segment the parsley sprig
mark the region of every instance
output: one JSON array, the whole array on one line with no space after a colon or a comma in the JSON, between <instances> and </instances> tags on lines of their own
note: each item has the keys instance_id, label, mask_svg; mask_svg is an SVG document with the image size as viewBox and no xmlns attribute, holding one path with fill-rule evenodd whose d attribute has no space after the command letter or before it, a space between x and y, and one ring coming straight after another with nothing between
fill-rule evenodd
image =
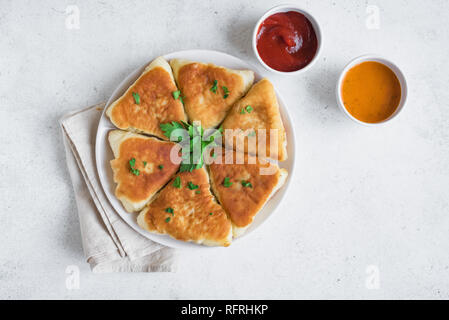
<instances>
[{"instance_id":1,"label":"parsley sprig","mask_svg":"<svg viewBox=\"0 0 449 320\"><path fill-rule=\"evenodd\" d=\"M222 128L209 135L205 135L204 130L200 125L191 125L183 121L179 122L174 121L170 123L161 124L160 127L165 136L173 140L177 138L177 142L181 144L182 148L182 159L180 167L180 172L191 172L195 169L203 168L204 161L203 157L206 149L212 147L216 146L215 139L219 139L223 130Z\"/></svg>"},{"instance_id":2,"label":"parsley sprig","mask_svg":"<svg viewBox=\"0 0 449 320\"><path fill-rule=\"evenodd\" d=\"M160 124L160 127L166 137L171 138L172 134L175 130L180 129L185 130L184 124L173 121L170 123L166 123ZM177 135L178 139L178 142L181 142L183 136Z\"/></svg>"}]
</instances>

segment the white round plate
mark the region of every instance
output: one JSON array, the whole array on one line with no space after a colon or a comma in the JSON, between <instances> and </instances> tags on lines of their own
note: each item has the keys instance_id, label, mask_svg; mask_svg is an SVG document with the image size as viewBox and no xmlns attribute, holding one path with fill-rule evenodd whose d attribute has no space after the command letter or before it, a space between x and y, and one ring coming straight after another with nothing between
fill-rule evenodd
<instances>
[{"instance_id":1,"label":"white round plate","mask_svg":"<svg viewBox=\"0 0 449 320\"><path fill-rule=\"evenodd\" d=\"M110 121L104 112L110 104L121 96L127 89L139 76L143 71L147 63L145 65L131 73L114 91L107 103L100 120L97 133L95 150L98 175L104 191L111 204L124 221L143 236L156 242L174 248L208 248L208 247L178 240L172 238L167 235L160 235L151 233L139 227L136 220L137 213L132 214L125 211L121 203L116 197L114 193L116 186L113 180L113 173L109 161L113 159L113 154L108 141L107 136L109 131L116 128ZM266 204L263 208L256 216L253 223L242 236L233 241L239 241L249 235L255 230L272 215L286 193L293 173L295 160L295 138L294 131L291 120L284 102L276 91L280 107L281 116L285 127L287 138L287 144L288 160L283 162L279 162L280 167L287 169L289 173L287 181L284 185ZM262 78L257 69L245 62L233 56L221 52L206 50L186 50L164 55L164 58L168 60L179 58L200 62L211 63L233 69L248 69L255 71L255 82Z\"/></svg>"}]
</instances>

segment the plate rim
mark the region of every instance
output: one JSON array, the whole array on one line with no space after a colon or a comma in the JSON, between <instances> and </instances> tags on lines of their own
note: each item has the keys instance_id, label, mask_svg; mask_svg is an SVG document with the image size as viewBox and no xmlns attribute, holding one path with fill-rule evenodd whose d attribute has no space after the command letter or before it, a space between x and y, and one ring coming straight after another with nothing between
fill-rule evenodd
<instances>
[{"instance_id":1,"label":"plate rim","mask_svg":"<svg viewBox=\"0 0 449 320\"><path fill-rule=\"evenodd\" d=\"M157 57L156 57L130 72L113 90L106 103L97 126L95 148L95 159L96 169L102 190L111 206L123 221L134 230L144 237L157 243L168 247L180 249L182 248L215 249L224 249L224 247L211 247L175 239L167 235L152 233L143 229L135 223L130 223L127 218L123 217L122 212L115 207L114 202L110 199L116 195L108 191L106 183L107 174L102 172L102 165L99 154L104 147L101 138L103 130L121 129L115 127L105 113L110 104L118 98L138 77L147 65ZM237 243L255 233L278 209L282 202L288 194L290 190L290 184L295 172L296 144L296 135L291 116L284 99L274 85L273 86L280 106L281 116L285 128L287 122L291 135L287 135L287 148L291 150L291 155L289 152L287 161L290 161L287 180L283 186L265 203L261 210L261 212L279 191L284 190L272 209L262 221L253 229L249 230L239 237L233 240L232 244ZM255 75L255 80L265 78L265 74L251 63L230 54L215 50L193 49L187 50L175 51L167 54L159 55L168 61L176 56L183 55L197 55L208 56L206 54L224 56L235 61L239 64L248 66L246 68L253 71ZM129 216L126 217L134 216L133 222L139 213L127 213L122 206L122 211ZM211 63L206 59L187 59L205 63ZM102 124L106 119L107 127ZM120 200L116 199L121 204Z\"/></svg>"}]
</instances>

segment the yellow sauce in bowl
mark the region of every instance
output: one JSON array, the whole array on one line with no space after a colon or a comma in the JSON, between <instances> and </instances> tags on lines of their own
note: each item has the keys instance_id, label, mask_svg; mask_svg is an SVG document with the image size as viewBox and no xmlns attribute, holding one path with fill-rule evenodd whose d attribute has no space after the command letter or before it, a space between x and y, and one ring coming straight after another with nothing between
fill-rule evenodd
<instances>
[{"instance_id":1,"label":"yellow sauce in bowl","mask_svg":"<svg viewBox=\"0 0 449 320\"><path fill-rule=\"evenodd\" d=\"M352 116L360 121L368 123L378 123L388 119L394 113L398 107L401 99L401 85L395 73L388 67L382 63L371 61L365 61L349 69L344 78L341 89L341 94L344 106Z\"/></svg>"}]
</instances>

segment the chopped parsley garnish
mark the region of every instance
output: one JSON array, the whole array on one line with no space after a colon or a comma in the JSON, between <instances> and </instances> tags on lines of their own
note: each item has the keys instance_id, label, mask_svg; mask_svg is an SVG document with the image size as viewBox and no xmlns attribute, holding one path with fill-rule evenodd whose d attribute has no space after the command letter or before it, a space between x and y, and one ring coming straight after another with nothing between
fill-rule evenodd
<instances>
[{"instance_id":1,"label":"chopped parsley garnish","mask_svg":"<svg viewBox=\"0 0 449 320\"><path fill-rule=\"evenodd\" d=\"M202 191L198 190L194 192L197 194L201 194L201 192Z\"/></svg>"},{"instance_id":2,"label":"chopped parsley garnish","mask_svg":"<svg viewBox=\"0 0 449 320\"><path fill-rule=\"evenodd\" d=\"M174 211L173 208L169 207L165 209L165 212L169 213L173 215L174 215Z\"/></svg>"},{"instance_id":3,"label":"chopped parsley garnish","mask_svg":"<svg viewBox=\"0 0 449 320\"><path fill-rule=\"evenodd\" d=\"M234 183L232 182L230 182L230 178L229 177L225 177L223 183L224 187L228 188L229 187Z\"/></svg>"},{"instance_id":4,"label":"chopped parsley garnish","mask_svg":"<svg viewBox=\"0 0 449 320\"><path fill-rule=\"evenodd\" d=\"M210 211L209 215L213 215L212 211L211 213Z\"/></svg>"},{"instance_id":5,"label":"chopped parsley garnish","mask_svg":"<svg viewBox=\"0 0 449 320\"><path fill-rule=\"evenodd\" d=\"M224 93L223 98L225 99L229 96L230 92L226 86L222 86L223 91Z\"/></svg>"},{"instance_id":6,"label":"chopped parsley garnish","mask_svg":"<svg viewBox=\"0 0 449 320\"><path fill-rule=\"evenodd\" d=\"M203 156L207 148L214 147L218 145L214 142L219 140L223 131L222 127L210 134L205 134L203 128L199 125L191 125L183 121L179 122L174 121L170 123L161 124L160 127L166 137L170 138L173 142L177 137L177 141L182 147L182 159L180 167L180 172L191 172L195 169L203 168L204 160Z\"/></svg>"},{"instance_id":7,"label":"chopped parsley garnish","mask_svg":"<svg viewBox=\"0 0 449 320\"><path fill-rule=\"evenodd\" d=\"M161 124L160 125L161 130L165 133L163 134L170 139L173 132L174 131L178 129L182 129L185 130L185 128L182 123L177 123L179 122L172 121L171 123L167 123ZM178 141L181 141L181 138L183 137L178 136Z\"/></svg>"},{"instance_id":8,"label":"chopped parsley garnish","mask_svg":"<svg viewBox=\"0 0 449 320\"><path fill-rule=\"evenodd\" d=\"M144 167L146 167L147 163L148 162L144 161L143 162Z\"/></svg>"},{"instance_id":9,"label":"chopped parsley garnish","mask_svg":"<svg viewBox=\"0 0 449 320\"><path fill-rule=\"evenodd\" d=\"M245 106L247 107L241 109L240 112L240 114L245 114L245 110L247 113L251 113L253 110L253 108L249 105Z\"/></svg>"},{"instance_id":10,"label":"chopped parsley garnish","mask_svg":"<svg viewBox=\"0 0 449 320\"><path fill-rule=\"evenodd\" d=\"M140 97L138 93L132 92L132 95L136 104L139 105L140 105Z\"/></svg>"},{"instance_id":11,"label":"chopped parsley garnish","mask_svg":"<svg viewBox=\"0 0 449 320\"><path fill-rule=\"evenodd\" d=\"M159 170L162 170L164 167L162 164L160 165L158 165Z\"/></svg>"},{"instance_id":12,"label":"chopped parsley garnish","mask_svg":"<svg viewBox=\"0 0 449 320\"><path fill-rule=\"evenodd\" d=\"M179 90L172 92L173 98L176 100L180 97L181 93L181 91Z\"/></svg>"},{"instance_id":13,"label":"chopped parsley garnish","mask_svg":"<svg viewBox=\"0 0 449 320\"><path fill-rule=\"evenodd\" d=\"M214 80L213 85L210 89L210 91L214 92L212 93L217 93L217 89L218 81L216 80Z\"/></svg>"},{"instance_id":14,"label":"chopped parsley garnish","mask_svg":"<svg viewBox=\"0 0 449 320\"><path fill-rule=\"evenodd\" d=\"M188 187L190 190L194 190L199 188L199 186L194 184L190 181L188 183Z\"/></svg>"},{"instance_id":15,"label":"chopped parsley garnish","mask_svg":"<svg viewBox=\"0 0 449 320\"><path fill-rule=\"evenodd\" d=\"M129 160L130 169L131 173L137 176L141 173L140 172L138 169L135 169L135 164L136 160L135 158L131 158L133 159Z\"/></svg>"},{"instance_id":16,"label":"chopped parsley garnish","mask_svg":"<svg viewBox=\"0 0 449 320\"><path fill-rule=\"evenodd\" d=\"M241 183L243 187L247 187L251 188L253 187L251 183L248 181L242 180Z\"/></svg>"},{"instance_id":17,"label":"chopped parsley garnish","mask_svg":"<svg viewBox=\"0 0 449 320\"><path fill-rule=\"evenodd\" d=\"M181 188L181 180L180 176L177 176L174 181L173 184L174 187L177 188Z\"/></svg>"},{"instance_id":18,"label":"chopped parsley garnish","mask_svg":"<svg viewBox=\"0 0 449 320\"><path fill-rule=\"evenodd\" d=\"M175 100L179 99L184 106L184 100L182 99L186 98L181 95L181 91L179 90L172 92L172 95Z\"/></svg>"},{"instance_id":19,"label":"chopped parsley garnish","mask_svg":"<svg viewBox=\"0 0 449 320\"><path fill-rule=\"evenodd\" d=\"M166 223L170 222L171 218L169 217L168 216L165 220Z\"/></svg>"}]
</instances>

